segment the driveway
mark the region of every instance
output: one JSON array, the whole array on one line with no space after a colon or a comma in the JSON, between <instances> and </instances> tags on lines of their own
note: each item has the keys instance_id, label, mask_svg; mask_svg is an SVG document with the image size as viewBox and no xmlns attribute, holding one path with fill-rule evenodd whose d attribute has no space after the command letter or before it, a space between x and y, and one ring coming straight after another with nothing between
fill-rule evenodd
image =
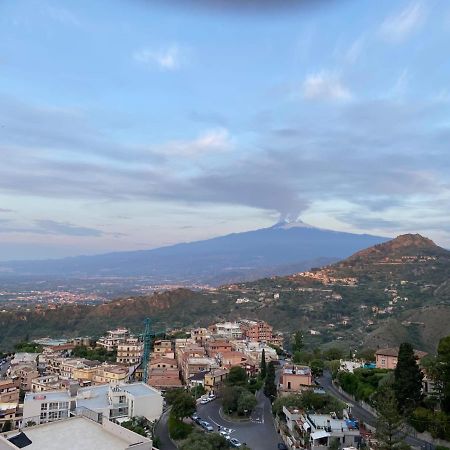
<instances>
[{"instance_id":1,"label":"driveway","mask_svg":"<svg viewBox=\"0 0 450 450\"><path fill-rule=\"evenodd\" d=\"M253 450L268 450L277 449L277 444L282 441L276 431L271 410L271 406L270 402L260 390L257 394L258 404L250 420L243 422L234 422L224 418L221 408L221 404L220 400L215 400L205 405L199 405L197 411L200 416L211 423L217 432L219 426L233 429L231 436L246 444Z\"/></svg>"}]
</instances>

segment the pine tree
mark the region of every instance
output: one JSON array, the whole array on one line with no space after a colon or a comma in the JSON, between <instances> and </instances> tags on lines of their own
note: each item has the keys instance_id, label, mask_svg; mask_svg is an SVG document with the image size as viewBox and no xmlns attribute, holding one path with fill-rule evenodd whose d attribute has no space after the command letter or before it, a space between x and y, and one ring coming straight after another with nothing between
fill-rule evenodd
<instances>
[{"instance_id":1,"label":"pine tree","mask_svg":"<svg viewBox=\"0 0 450 450\"><path fill-rule=\"evenodd\" d=\"M388 384L380 388L375 399L375 405L377 410L376 439L379 441L379 450L391 450L399 446L402 441L402 430L404 423L403 418L399 412L399 410L395 392L392 386Z\"/></svg>"},{"instance_id":2,"label":"pine tree","mask_svg":"<svg viewBox=\"0 0 450 450\"><path fill-rule=\"evenodd\" d=\"M439 343L438 350L437 364L438 372L438 383L440 387L441 393L441 406L442 410L448 414L450 414L450 335L441 339Z\"/></svg>"},{"instance_id":3,"label":"pine tree","mask_svg":"<svg viewBox=\"0 0 450 450\"><path fill-rule=\"evenodd\" d=\"M423 375L417 363L413 348L410 343L403 343L400 347L398 356L398 360L396 368L394 372L394 383L393 387L395 394L399 410L403 414L410 414L420 402L422 398L422 383Z\"/></svg>"},{"instance_id":4,"label":"pine tree","mask_svg":"<svg viewBox=\"0 0 450 450\"><path fill-rule=\"evenodd\" d=\"M260 369L260 375L261 379L265 379L266 377L267 372L267 368L265 356L265 349L263 349L262 352L261 356Z\"/></svg>"},{"instance_id":5,"label":"pine tree","mask_svg":"<svg viewBox=\"0 0 450 450\"><path fill-rule=\"evenodd\" d=\"M302 350L304 346L303 336L303 332L300 330L299 330L293 335L292 346L292 350L293 352L297 352Z\"/></svg>"},{"instance_id":6,"label":"pine tree","mask_svg":"<svg viewBox=\"0 0 450 450\"><path fill-rule=\"evenodd\" d=\"M269 398L272 403L276 397L277 393L277 387L275 383L275 367L272 361L268 365L267 374L264 387L264 394Z\"/></svg>"}]
</instances>

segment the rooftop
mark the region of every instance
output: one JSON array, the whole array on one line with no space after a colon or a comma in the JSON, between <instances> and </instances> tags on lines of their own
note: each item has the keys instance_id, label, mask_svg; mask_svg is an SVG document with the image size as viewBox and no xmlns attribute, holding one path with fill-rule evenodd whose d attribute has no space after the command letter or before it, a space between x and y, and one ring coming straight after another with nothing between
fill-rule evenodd
<instances>
[{"instance_id":1,"label":"rooftop","mask_svg":"<svg viewBox=\"0 0 450 450\"><path fill-rule=\"evenodd\" d=\"M28 450L59 450L63 449L72 450L83 450L95 448L97 450L123 450L127 448L132 444L136 444L140 442L146 442L146 438L135 434L134 443L109 431L102 426L88 419L81 417L76 417L65 420L57 421L32 427L26 428L23 433L15 432L6 433L10 442L17 441L17 445L12 445L10 449L21 448L20 443L32 442L22 448ZM5 441L0 435L0 444Z\"/></svg>"}]
</instances>

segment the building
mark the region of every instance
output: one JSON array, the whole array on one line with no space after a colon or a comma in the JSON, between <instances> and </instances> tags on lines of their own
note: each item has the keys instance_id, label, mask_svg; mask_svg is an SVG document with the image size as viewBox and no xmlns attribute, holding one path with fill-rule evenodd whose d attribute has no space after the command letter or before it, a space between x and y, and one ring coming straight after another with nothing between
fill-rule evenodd
<instances>
[{"instance_id":1,"label":"building","mask_svg":"<svg viewBox=\"0 0 450 450\"><path fill-rule=\"evenodd\" d=\"M240 324L236 322L225 322L223 323L217 323L209 327L208 328L212 335L221 336L230 339L242 339L242 332Z\"/></svg>"},{"instance_id":2,"label":"building","mask_svg":"<svg viewBox=\"0 0 450 450\"><path fill-rule=\"evenodd\" d=\"M263 321L246 321L241 324L242 336L250 340L254 341L266 343L270 342L273 334L273 327Z\"/></svg>"},{"instance_id":3,"label":"building","mask_svg":"<svg viewBox=\"0 0 450 450\"><path fill-rule=\"evenodd\" d=\"M139 339L134 337L131 337L126 339L123 343L119 343L117 347L117 357L116 361L123 364L130 365L134 365L140 362L143 351L143 343Z\"/></svg>"},{"instance_id":4,"label":"building","mask_svg":"<svg viewBox=\"0 0 450 450\"><path fill-rule=\"evenodd\" d=\"M149 368L151 369L155 368L176 369L177 369L178 372L178 367L177 362L175 359L163 357L157 357L155 358L150 360L149 364Z\"/></svg>"},{"instance_id":5,"label":"building","mask_svg":"<svg viewBox=\"0 0 450 450\"><path fill-rule=\"evenodd\" d=\"M117 349L118 345L126 341L129 337L129 330L124 328L119 328L117 329L108 331L106 336L100 338L97 342L97 346L100 346L104 348L109 352Z\"/></svg>"},{"instance_id":6,"label":"building","mask_svg":"<svg viewBox=\"0 0 450 450\"><path fill-rule=\"evenodd\" d=\"M170 340L156 340L154 343L153 350L153 354L160 355L158 356L174 357L174 352L172 346L172 341Z\"/></svg>"},{"instance_id":7,"label":"building","mask_svg":"<svg viewBox=\"0 0 450 450\"><path fill-rule=\"evenodd\" d=\"M14 367L9 369L9 376L10 378L19 382L20 388L24 391L30 391L32 386L32 380L40 375L37 369L37 362L29 363L25 362L14 365Z\"/></svg>"},{"instance_id":8,"label":"building","mask_svg":"<svg viewBox=\"0 0 450 450\"><path fill-rule=\"evenodd\" d=\"M286 429L282 434L283 439L289 448L307 448L311 450L326 450L334 440L338 441L341 447L359 446L360 440L360 433L356 422L349 419L339 419L337 416L328 414L309 414L296 408L283 406L283 411L286 418Z\"/></svg>"},{"instance_id":9,"label":"building","mask_svg":"<svg viewBox=\"0 0 450 450\"><path fill-rule=\"evenodd\" d=\"M102 365L95 368L95 370L92 381L97 384L108 383L114 383L123 382L127 381L129 376L129 372L128 368L123 366L111 364L103 363Z\"/></svg>"},{"instance_id":10,"label":"building","mask_svg":"<svg viewBox=\"0 0 450 450\"><path fill-rule=\"evenodd\" d=\"M386 348L377 350L375 354L376 358L376 368L383 369L390 369L392 370L396 368L398 357L399 348ZM418 350L414 350L415 355L417 360L420 361L423 357L427 355L427 353Z\"/></svg>"},{"instance_id":11,"label":"building","mask_svg":"<svg viewBox=\"0 0 450 450\"><path fill-rule=\"evenodd\" d=\"M210 331L206 328L195 328L190 331L191 336L191 340L192 338L197 344L202 345L210 338Z\"/></svg>"},{"instance_id":12,"label":"building","mask_svg":"<svg viewBox=\"0 0 450 450\"><path fill-rule=\"evenodd\" d=\"M143 383L134 383L130 384L102 385L76 389L75 385L65 391L51 391L38 394L30 393L25 395L23 413L23 422L33 421L37 424L53 421L69 417L74 411L87 409L102 414L104 418L113 419L120 417L130 417L143 416L152 421L156 420L161 416L163 407L163 399L159 391Z\"/></svg>"},{"instance_id":13,"label":"building","mask_svg":"<svg viewBox=\"0 0 450 450\"><path fill-rule=\"evenodd\" d=\"M299 392L303 390L308 389L313 385L312 373L310 367L304 366L293 365L291 366L285 366L282 370L280 378L279 386L279 390L281 394L293 393L294 392Z\"/></svg>"},{"instance_id":14,"label":"building","mask_svg":"<svg viewBox=\"0 0 450 450\"><path fill-rule=\"evenodd\" d=\"M18 380L6 379L2 379L4 380L0 380L0 403L10 403L19 401L20 385Z\"/></svg>"},{"instance_id":15,"label":"building","mask_svg":"<svg viewBox=\"0 0 450 450\"><path fill-rule=\"evenodd\" d=\"M196 374L200 372L206 372L214 368L218 368L218 363L214 358L204 357L187 357L183 362L182 371L182 375L185 382L188 382L191 377Z\"/></svg>"},{"instance_id":16,"label":"building","mask_svg":"<svg viewBox=\"0 0 450 450\"><path fill-rule=\"evenodd\" d=\"M182 383L180 377L180 373L178 369L164 368L151 368L149 372L148 381L147 381L149 385L157 389L164 391L168 389L178 388L182 387Z\"/></svg>"},{"instance_id":17,"label":"building","mask_svg":"<svg viewBox=\"0 0 450 450\"><path fill-rule=\"evenodd\" d=\"M68 380L62 380L56 375L48 375L46 376L38 377L33 379L32 382L31 391L34 392L52 391L61 389L68 386Z\"/></svg>"},{"instance_id":18,"label":"building","mask_svg":"<svg viewBox=\"0 0 450 450\"><path fill-rule=\"evenodd\" d=\"M83 416L78 416L62 420L26 427L21 430L4 433L0 436L0 450L12 450L25 448L29 450L87 450L91 449L100 450L125 450L129 449L150 450L155 450L151 439L144 437L106 419L102 419L100 423Z\"/></svg>"},{"instance_id":19,"label":"building","mask_svg":"<svg viewBox=\"0 0 450 450\"><path fill-rule=\"evenodd\" d=\"M228 376L229 370L225 368L216 368L218 369L213 369L204 375L204 387L207 392L214 392L218 390L223 383L227 376Z\"/></svg>"},{"instance_id":20,"label":"building","mask_svg":"<svg viewBox=\"0 0 450 450\"><path fill-rule=\"evenodd\" d=\"M211 338L204 344L208 357L216 357L217 354L221 354L232 351L232 346L230 342L226 339L220 338Z\"/></svg>"}]
</instances>

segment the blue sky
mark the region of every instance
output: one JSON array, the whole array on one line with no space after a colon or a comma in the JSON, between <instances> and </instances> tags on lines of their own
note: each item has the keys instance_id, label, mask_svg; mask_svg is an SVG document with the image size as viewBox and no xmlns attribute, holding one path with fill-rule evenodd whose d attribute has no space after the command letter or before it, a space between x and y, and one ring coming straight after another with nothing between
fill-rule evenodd
<instances>
[{"instance_id":1,"label":"blue sky","mask_svg":"<svg viewBox=\"0 0 450 450\"><path fill-rule=\"evenodd\" d=\"M0 259L50 257L153 247L268 226L282 217L299 218L319 227L392 236L406 232L420 232L449 248L450 184L450 57L450 4L445 1L393 1L350 0L294 1L281 11L274 0L264 0L258 8L236 6L244 2L228 1L226 7L216 5L221 1L95 0L4 0L0 7Z\"/></svg>"}]
</instances>

